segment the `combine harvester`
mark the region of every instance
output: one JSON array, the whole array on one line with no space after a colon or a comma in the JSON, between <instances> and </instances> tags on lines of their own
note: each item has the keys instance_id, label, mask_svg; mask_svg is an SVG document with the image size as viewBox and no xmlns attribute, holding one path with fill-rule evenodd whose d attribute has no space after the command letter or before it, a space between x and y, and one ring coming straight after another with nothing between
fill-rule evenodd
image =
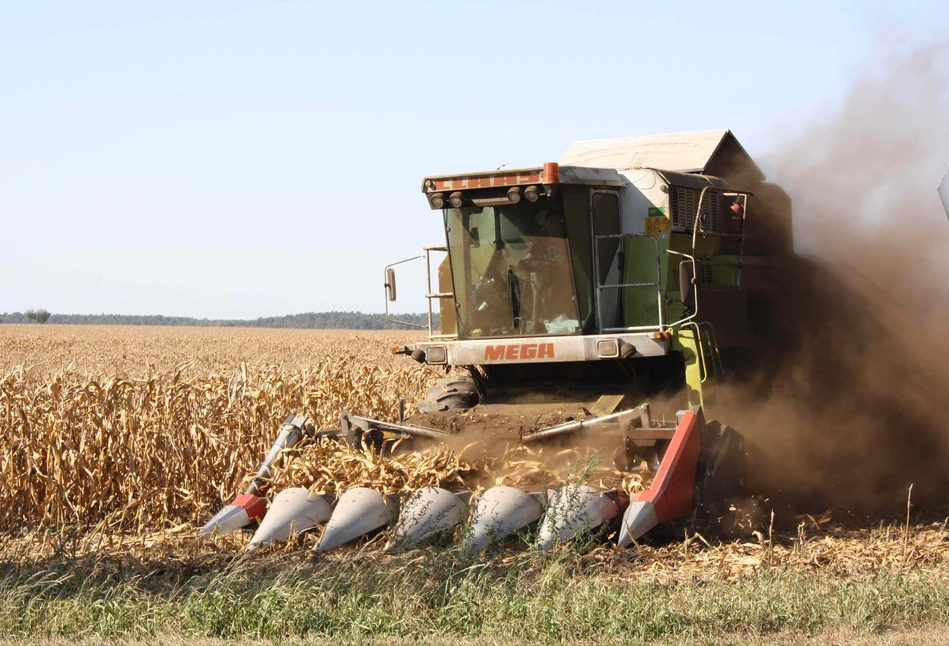
<instances>
[{"instance_id":1,"label":"combine harvester","mask_svg":"<svg viewBox=\"0 0 949 646\"><path fill-rule=\"evenodd\" d=\"M325 551L388 527L390 548L406 548L467 522L463 541L470 552L536 525L535 546L546 550L584 530L613 525L619 545L628 546L656 526L699 516L709 522L720 522L733 501L746 497L744 440L735 430L705 418L717 384L752 366L749 343L767 322L774 295L769 277L778 257L791 253L791 201L779 187L765 182L763 174L729 130L576 142L559 160L536 167L427 177L421 185L428 205L443 217L447 244L425 247L421 259L428 265L429 340L392 349L422 363L456 371L429 390L416 415L391 423L342 412L340 428L319 433L381 450L394 439L410 444L438 442L460 432L500 445L509 442L597 446L619 472L643 474L652 480L647 489L632 496L621 490L604 491L576 482L543 493L498 486L476 494L432 488L398 494L353 487L338 497L312 494L301 487L269 492L271 469L279 454L307 434L305 417L288 417L250 488L211 519L200 532L208 535L258 526L250 547L283 541L293 532L324 526L316 551ZM660 393L675 393L684 401L667 416L654 416L645 400ZM396 301L395 265L386 268L386 301ZM432 291L432 254L447 253L436 268L437 291ZM433 300L439 301L440 330L433 329ZM545 420L538 428L524 428L524 418Z\"/></svg>"}]
</instances>

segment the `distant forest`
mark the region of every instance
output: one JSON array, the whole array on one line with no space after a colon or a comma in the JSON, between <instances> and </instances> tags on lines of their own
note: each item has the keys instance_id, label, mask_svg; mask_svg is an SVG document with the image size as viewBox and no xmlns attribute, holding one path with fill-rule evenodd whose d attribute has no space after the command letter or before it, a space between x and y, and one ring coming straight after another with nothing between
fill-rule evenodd
<instances>
[{"instance_id":1,"label":"distant forest","mask_svg":"<svg viewBox=\"0 0 949 646\"><path fill-rule=\"evenodd\" d=\"M236 319L205 319L151 315L94 314L86 315L51 313L46 322L53 324L98 325L179 326L222 327L294 328L299 329L351 329L366 330L403 329L407 327L387 320L384 314L340 311L306 313L246 320ZM35 319L30 319L25 312L0 313L0 323L36 323ZM398 319L427 326L427 314L401 314L392 316ZM434 324L437 330L440 318L435 313Z\"/></svg>"}]
</instances>

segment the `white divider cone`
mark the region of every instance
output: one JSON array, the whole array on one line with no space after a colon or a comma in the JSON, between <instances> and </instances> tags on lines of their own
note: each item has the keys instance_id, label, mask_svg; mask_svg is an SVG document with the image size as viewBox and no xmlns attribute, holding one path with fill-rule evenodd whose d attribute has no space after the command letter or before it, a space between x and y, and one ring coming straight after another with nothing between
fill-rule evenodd
<instances>
[{"instance_id":1,"label":"white divider cone","mask_svg":"<svg viewBox=\"0 0 949 646\"><path fill-rule=\"evenodd\" d=\"M464 549L470 553L478 552L493 541L498 541L525 528L540 519L543 513L543 507L538 497L511 487L499 486L487 490L478 497L469 533L465 538Z\"/></svg>"},{"instance_id":2,"label":"white divider cone","mask_svg":"<svg viewBox=\"0 0 949 646\"><path fill-rule=\"evenodd\" d=\"M332 515L332 507L323 495L310 493L306 488L296 487L282 490L275 496L265 517L248 545L248 551L264 545L270 545L287 540L295 532L302 532L325 523Z\"/></svg>"},{"instance_id":3,"label":"white divider cone","mask_svg":"<svg viewBox=\"0 0 949 646\"><path fill-rule=\"evenodd\" d=\"M422 542L438 533L451 528L463 522L467 515L467 494L456 494L437 487L427 487L415 491L404 501L398 522L392 537L386 546L387 550L407 549Z\"/></svg>"},{"instance_id":4,"label":"white divider cone","mask_svg":"<svg viewBox=\"0 0 949 646\"><path fill-rule=\"evenodd\" d=\"M347 491L342 495L325 528L319 543L314 551L321 553L347 543L373 531L384 527L393 521L397 513L398 501L396 496L384 496L377 491L367 488L355 488Z\"/></svg>"},{"instance_id":5,"label":"white divider cone","mask_svg":"<svg viewBox=\"0 0 949 646\"><path fill-rule=\"evenodd\" d=\"M559 542L570 540L584 529L593 529L619 514L619 509L616 503L608 497L592 487L575 484L570 484L557 489L552 495L541 525L536 545L538 549L546 551L551 549Z\"/></svg>"},{"instance_id":6,"label":"white divider cone","mask_svg":"<svg viewBox=\"0 0 949 646\"><path fill-rule=\"evenodd\" d=\"M617 544L623 547L627 547L644 535L658 524L658 519L656 509L652 503L643 501L631 502L624 515Z\"/></svg>"}]
</instances>

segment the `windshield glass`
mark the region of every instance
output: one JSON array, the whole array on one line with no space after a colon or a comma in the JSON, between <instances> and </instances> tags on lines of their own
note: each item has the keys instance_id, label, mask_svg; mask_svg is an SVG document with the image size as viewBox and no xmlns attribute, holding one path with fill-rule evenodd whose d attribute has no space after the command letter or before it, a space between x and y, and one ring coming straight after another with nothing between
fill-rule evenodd
<instances>
[{"instance_id":1,"label":"windshield glass","mask_svg":"<svg viewBox=\"0 0 949 646\"><path fill-rule=\"evenodd\" d=\"M562 213L548 199L536 202L490 207L469 207L444 209L456 300L458 307L458 332L461 337L492 337L496 336L570 334L579 332L580 326L572 278L570 254L565 235Z\"/></svg>"}]
</instances>

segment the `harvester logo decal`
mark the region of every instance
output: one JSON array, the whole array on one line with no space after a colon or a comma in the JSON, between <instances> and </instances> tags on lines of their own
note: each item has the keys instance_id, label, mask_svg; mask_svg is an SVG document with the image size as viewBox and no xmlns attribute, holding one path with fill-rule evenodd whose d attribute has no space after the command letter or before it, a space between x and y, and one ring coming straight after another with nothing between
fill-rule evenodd
<instances>
[{"instance_id":1,"label":"harvester logo decal","mask_svg":"<svg viewBox=\"0 0 949 646\"><path fill-rule=\"evenodd\" d=\"M510 186L515 186L520 184L541 183L542 179L540 169L533 171L510 173L500 173L494 174L490 173L468 177L457 177L433 180L432 184L435 191L458 190Z\"/></svg>"},{"instance_id":2,"label":"harvester logo decal","mask_svg":"<svg viewBox=\"0 0 949 646\"><path fill-rule=\"evenodd\" d=\"M534 343L532 344L494 345L485 347L484 361L508 361L542 359L551 359L555 358L554 343Z\"/></svg>"}]
</instances>

